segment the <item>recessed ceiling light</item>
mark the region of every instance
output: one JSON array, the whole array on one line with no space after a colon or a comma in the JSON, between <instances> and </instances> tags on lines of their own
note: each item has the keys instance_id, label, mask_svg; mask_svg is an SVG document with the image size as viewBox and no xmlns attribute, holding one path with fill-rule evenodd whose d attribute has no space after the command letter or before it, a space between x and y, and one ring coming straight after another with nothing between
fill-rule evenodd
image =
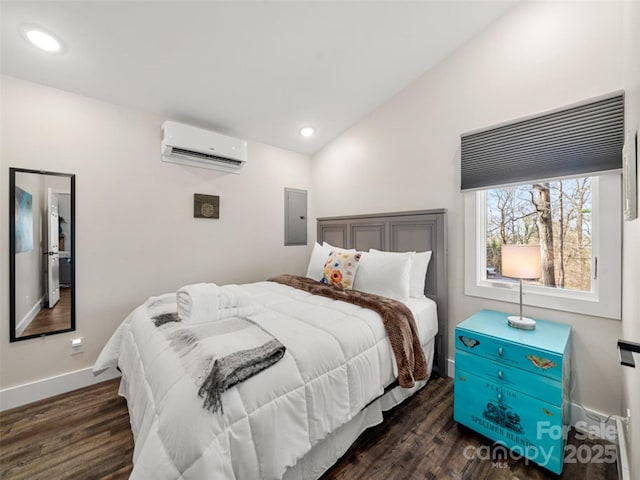
<instances>
[{"instance_id":1,"label":"recessed ceiling light","mask_svg":"<svg viewBox=\"0 0 640 480\"><path fill-rule=\"evenodd\" d=\"M21 31L25 39L38 48L47 52L54 53L60 52L62 49L62 43L53 35L38 27L32 26L22 26Z\"/></svg>"},{"instance_id":2,"label":"recessed ceiling light","mask_svg":"<svg viewBox=\"0 0 640 480\"><path fill-rule=\"evenodd\" d=\"M305 127L300 130L300 135L302 135L304 137L308 137L312 136L315 132L315 129L311 127Z\"/></svg>"}]
</instances>

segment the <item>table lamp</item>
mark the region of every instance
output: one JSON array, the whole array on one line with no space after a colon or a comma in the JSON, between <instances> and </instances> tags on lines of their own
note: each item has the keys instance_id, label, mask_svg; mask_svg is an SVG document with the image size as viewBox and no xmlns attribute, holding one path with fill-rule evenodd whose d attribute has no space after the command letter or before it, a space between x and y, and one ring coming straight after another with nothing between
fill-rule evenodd
<instances>
[{"instance_id":1,"label":"table lamp","mask_svg":"<svg viewBox=\"0 0 640 480\"><path fill-rule=\"evenodd\" d=\"M501 248L502 252L502 276L519 279L520 297L519 295L520 312L519 316L508 316L508 325L515 328L530 330L535 329L535 320L529 318L523 317L523 279L538 279L541 275L541 266L540 245L507 245L503 244Z\"/></svg>"}]
</instances>

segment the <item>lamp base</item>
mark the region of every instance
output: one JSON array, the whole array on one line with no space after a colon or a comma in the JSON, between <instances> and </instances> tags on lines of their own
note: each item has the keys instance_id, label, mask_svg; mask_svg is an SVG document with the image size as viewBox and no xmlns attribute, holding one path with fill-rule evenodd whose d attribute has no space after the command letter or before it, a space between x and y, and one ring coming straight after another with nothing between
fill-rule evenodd
<instances>
[{"instance_id":1,"label":"lamp base","mask_svg":"<svg viewBox=\"0 0 640 480\"><path fill-rule=\"evenodd\" d=\"M509 327L516 328L526 330L534 330L536 326L535 320L529 318L517 316L510 316L507 318Z\"/></svg>"}]
</instances>

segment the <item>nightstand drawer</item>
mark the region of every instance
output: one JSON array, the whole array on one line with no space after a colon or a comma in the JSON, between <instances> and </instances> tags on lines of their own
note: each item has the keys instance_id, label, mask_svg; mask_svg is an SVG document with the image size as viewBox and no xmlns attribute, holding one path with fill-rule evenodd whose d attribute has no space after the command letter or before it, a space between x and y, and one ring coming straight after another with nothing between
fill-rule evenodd
<instances>
[{"instance_id":1,"label":"nightstand drawer","mask_svg":"<svg viewBox=\"0 0 640 480\"><path fill-rule=\"evenodd\" d=\"M508 387L557 406L561 406L563 398L562 385L560 381L518 368L511 367L503 362L498 362L483 359L480 362L478 356L467 353L458 349L455 355L455 362L456 370L463 370L491 381L499 385Z\"/></svg>"},{"instance_id":2,"label":"nightstand drawer","mask_svg":"<svg viewBox=\"0 0 640 480\"><path fill-rule=\"evenodd\" d=\"M564 454L564 447L562 417L562 410L556 406L536 399L517 391L483 379L470 372L459 369L456 364L454 404L454 420L514 450L544 467L556 473L561 473Z\"/></svg>"},{"instance_id":3,"label":"nightstand drawer","mask_svg":"<svg viewBox=\"0 0 640 480\"><path fill-rule=\"evenodd\" d=\"M522 369L560 381L562 377L562 356L554 353L542 351L531 347L525 344L518 344L458 328L457 327L455 340L457 349L481 356L500 363Z\"/></svg>"}]
</instances>

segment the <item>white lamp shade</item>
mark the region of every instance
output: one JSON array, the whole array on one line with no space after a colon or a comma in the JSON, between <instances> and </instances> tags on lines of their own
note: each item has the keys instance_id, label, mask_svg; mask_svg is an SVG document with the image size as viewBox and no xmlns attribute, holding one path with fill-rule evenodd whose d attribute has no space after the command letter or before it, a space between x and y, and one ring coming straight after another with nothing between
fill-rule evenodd
<instances>
[{"instance_id":1,"label":"white lamp shade","mask_svg":"<svg viewBox=\"0 0 640 480\"><path fill-rule=\"evenodd\" d=\"M541 275L541 262L540 245L502 245L502 276L521 279L538 279Z\"/></svg>"}]
</instances>

